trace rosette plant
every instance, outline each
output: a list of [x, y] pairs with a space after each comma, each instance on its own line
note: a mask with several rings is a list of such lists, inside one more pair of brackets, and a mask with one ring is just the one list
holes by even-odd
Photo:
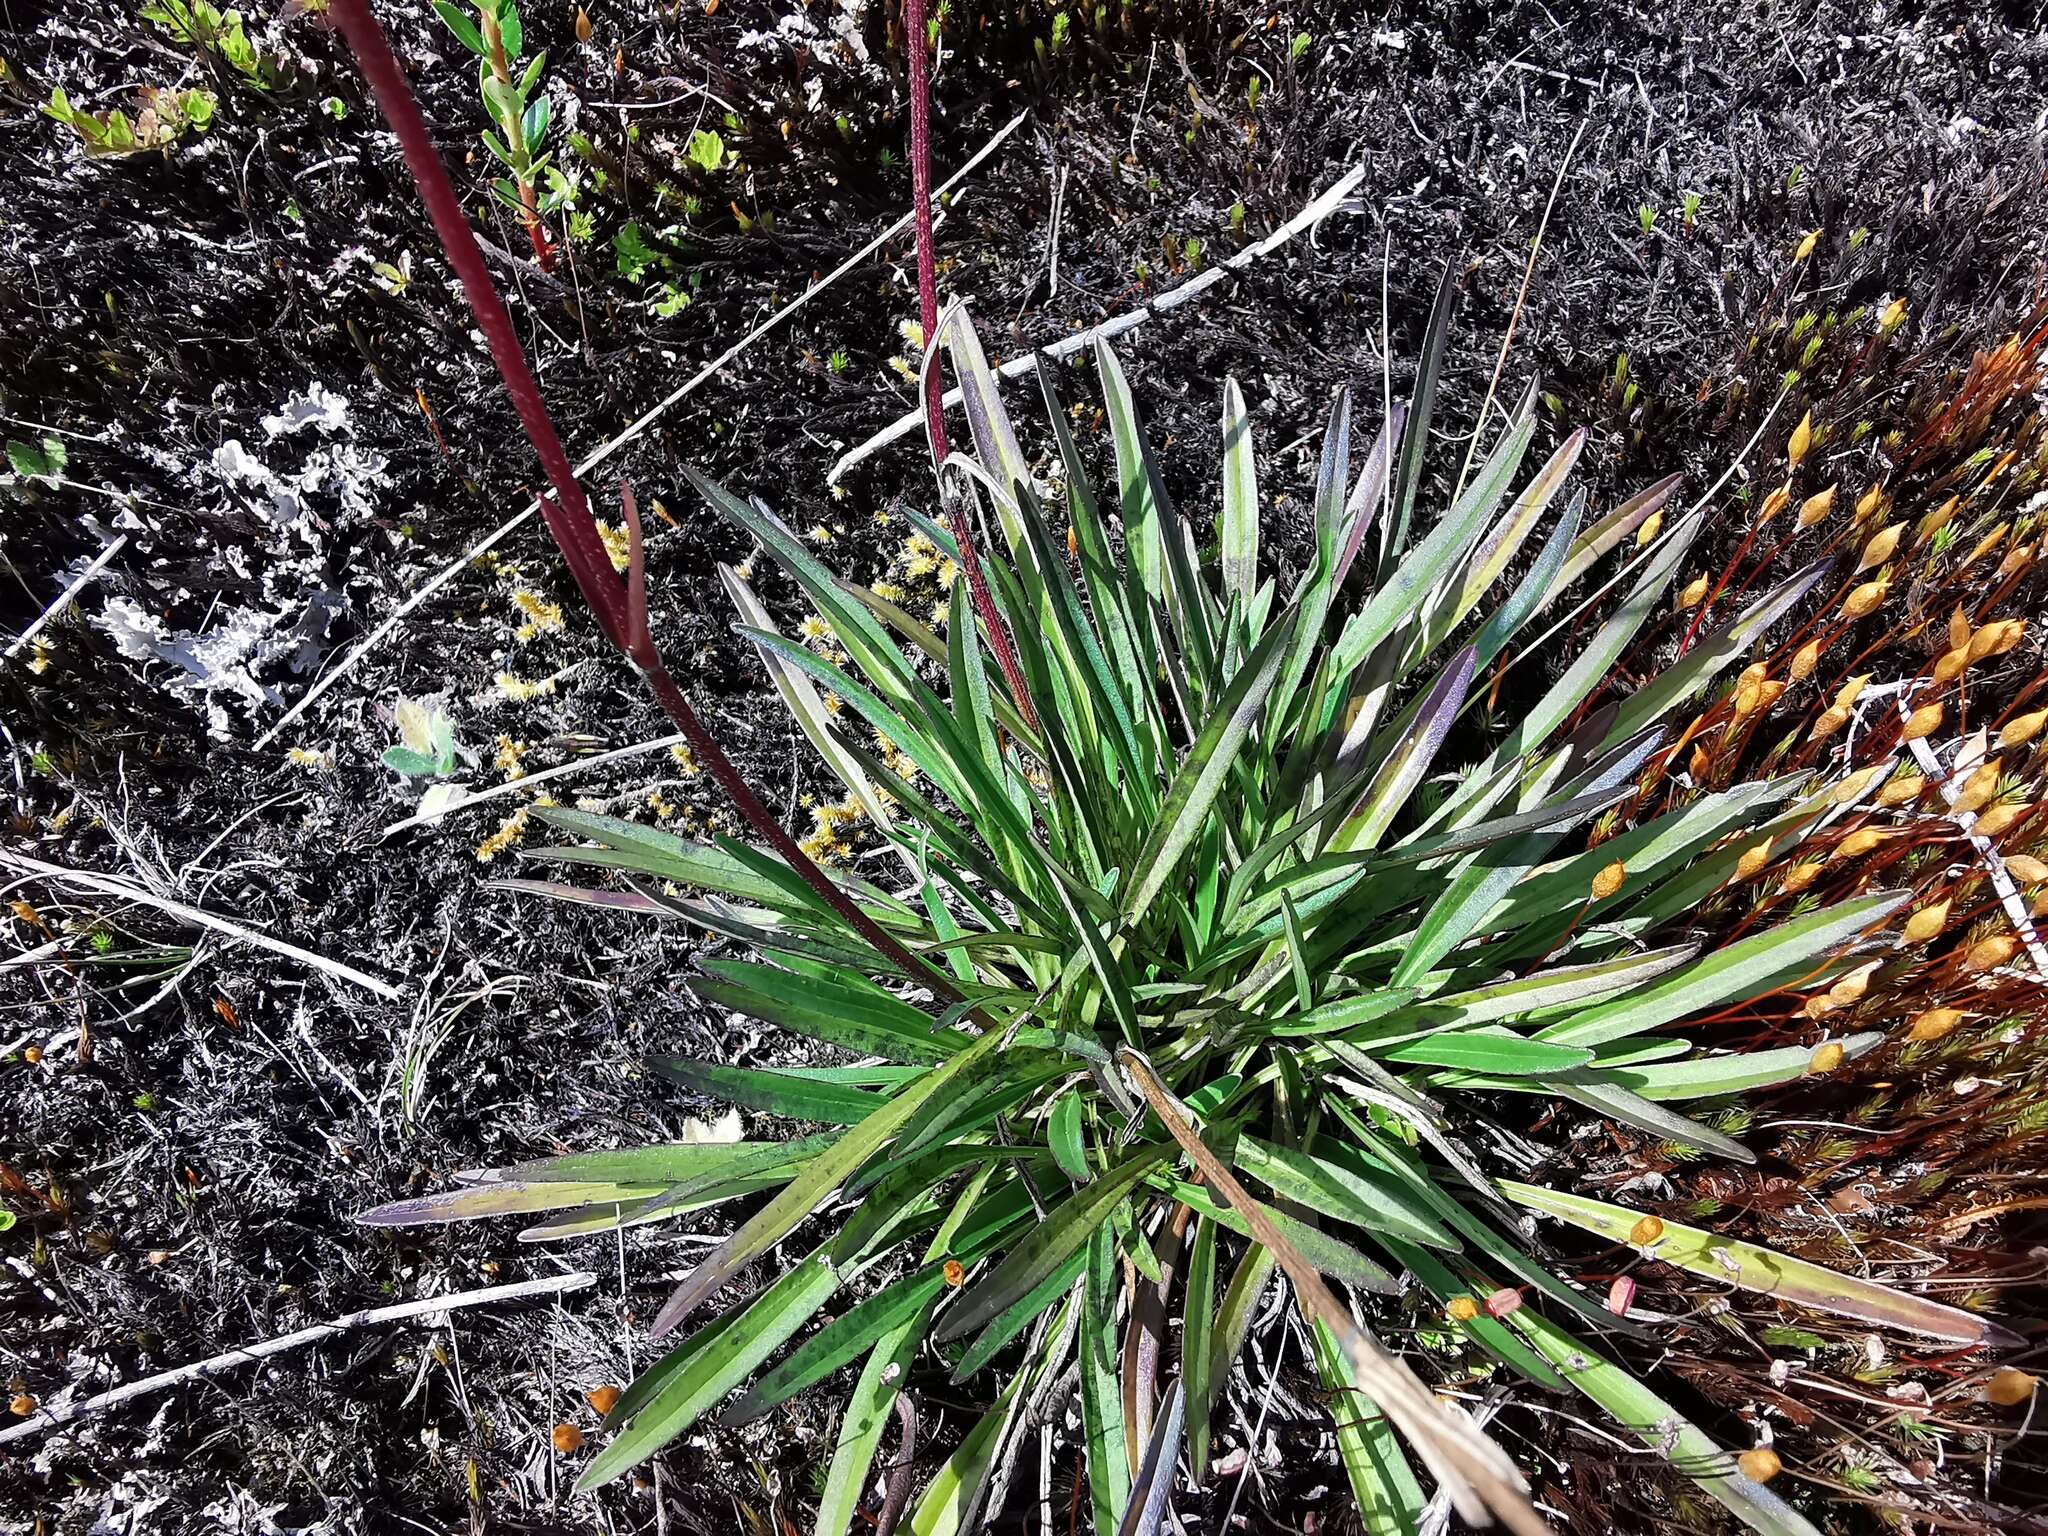
[[[1582, 1396], [1759, 1532], [1812, 1533], [1796, 1509], [1607, 1352], [1606, 1336], [1657, 1337], [1620, 1289], [1600, 1297], [1575, 1284], [1532, 1218], [1542, 1214], [1725, 1285], [1964, 1345], [2000, 1336], [1978, 1316], [1542, 1183], [1548, 1151], [1512, 1127], [1531, 1096], [1714, 1158], [1752, 1155], [1685, 1106], [1773, 1086], [1872, 1048], [1879, 1036], [1732, 1052], [1669, 1032], [1786, 987], [1841, 977], [1900, 898], [1864, 893], [1703, 948], [1692, 916], [1874, 786], [1795, 775], [1704, 794], [1596, 843], [1588, 824], [1670, 767], [1669, 722], [1766, 637], [1814, 576], [1772, 590], [1660, 667], [1656, 626], [1708, 503], [1664, 523], [1669, 481], [1592, 521], [1566, 488], [1584, 433], [1532, 469], [1534, 389], [1440, 501], [1426, 453], [1453, 287], [1445, 277], [1408, 406], [1389, 409], [1355, 476], [1349, 395], [1331, 405], [1304, 550], [1266, 548], [1250, 424], [1236, 384], [1221, 386], [1220, 491], [1213, 558], [1171, 502], [1115, 355], [1095, 350], [1115, 480], [1096, 488], [1048, 367], [1038, 369], [1050, 447], [1027, 457], [964, 312], [936, 327], [959, 382], [973, 451], [942, 458], [927, 538], [965, 571], [939, 629], [828, 569], [774, 513], [686, 470], [703, 503], [787, 571], [831, 634], [833, 657], [784, 636], [737, 572], [724, 573], [740, 625], [798, 724], [871, 823], [877, 851], [851, 869], [821, 870], [773, 821], [701, 726], [654, 648], [635, 514], [632, 568], [616, 579], [418, 117], [362, 0], [335, 0], [558, 493], [542, 509], [606, 635], [636, 663], [766, 843], [691, 843], [656, 827], [557, 808], [536, 812], [578, 841], [537, 855], [610, 883], [502, 882], [707, 934], [690, 984], [704, 1001], [839, 1052], [829, 1065], [749, 1066], [666, 1057], [651, 1068], [698, 1095], [818, 1129], [800, 1136], [578, 1152], [464, 1177], [458, 1188], [371, 1211], [378, 1225], [541, 1214], [528, 1238], [563, 1238], [720, 1210], [732, 1228], [666, 1301], [652, 1328], [679, 1341], [620, 1396], [581, 1488], [614, 1479], [714, 1412], [743, 1421], [849, 1371], [815, 1521], [830, 1536], [856, 1524], [891, 1411], [931, 1373], [990, 1384], [987, 1409], [918, 1492], [896, 1458], [877, 1525], [959, 1532], [999, 1513], [1024, 1434], [1078, 1399], [1080, 1482], [1100, 1536], [1157, 1530], [1177, 1481], [1206, 1477], [1216, 1401], [1276, 1269], [1306, 1318], [1350, 1482], [1370, 1529], [1412, 1529], [1434, 1485], [1468, 1521], [1544, 1530], [1514, 1463], [1416, 1367]], [[1511, 658], [1560, 659], [1546, 687], [1516, 673], [1512, 709], [1476, 711]], [[1426, 1351], [1380, 1343], [1389, 1326], [1432, 1337]]]
[[[1702, 953], [1687, 920], [1761, 841], [1779, 855], [1840, 809], [1841, 789], [1800, 775], [1729, 788], [1586, 848], [1582, 829], [1663, 766], [1666, 721], [1754, 646], [1808, 587], [1803, 577], [1767, 594], [1622, 699], [1591, 705], [1664, 597], [1706, 515], [1687, 512], [1575, 606], [1612, 608], [1476, 761], [1442, 762], [1482, 673], [1561, 624], [1559, 597], [1657, 515], [1669, 482], [1589, 524], [1565, 489], [1582, 433], [1524, 474], [1536, 427], [1531, 392], [1446, 510], [1419, 517], [1432, 383], [1388, 417], [1353, 479], [1349, 397], [1334, 402], [1314, 492], [1314, 544], [1291, 579], [1265, 573], [1251, 432], [1236, 384], [1222, 386], [1220, 525], [1210, 563], [1167, 497], [1120, 366], [1105, 347], [1095, 357], [1115, 452], [1115, 486], [1095, 491], [1048, 371], [1039, 375], [1054, 444], [1049, 490], [1019, 446], [973, 332], [957, 312], [941, 327], [964, 391], [975, 451], [945, 459], [939, 484], [1008, 554], [983, 566], [992, 622], [958, 581], [943, 634], [831, 571], [775, 515], [692, 472], [705, 505], [762, 547], [802, 588], [848, 665], [783, 635], [735, 572], [724, 573], [746, 635], [802, 729], [880, 835], [870, 871], [834, 880], [916, 963], [882, 957], [780, 859], [730, 839], [702, 847], [647, 825], [557, 808], [538, 814], [585, 842], [537, 856], [624, 877], [588, 900], [693, 924], [731, 947], [700, 960], [697, 996], [844, 1052], [847, 1065], [761, 1068], [664, 1057], [651, 1067], [700, 1095], [830, 1130], [799, 1138], [572, 1154], [476, 1177], [473, 1186], [375, 1211], [386, 1224], [549, 1211], [535, 1238], [669, 1219], [773, 1191], [671, 1297], [654, 1331], [695, 1330], [623, 1395], [585, 1485], [615, 1477], [714, 1410], [746, 1420], [846, 1367], [862, 1366], [839, 1430], [817, 1529], [844, 1529], [867, 1480], [891, 1402], [920, 1364], [1005, 1378], [994, 1406], [930, 1486], [926, 1530], [980, 1508], [1006, 1449], [1075, 1364], [1096, 1527], [1115, 1532], [1134, 1498], [1165, 1492], [1176, 1455], [1201, 1476], [1215, 1395], [1274, 1267], [1298, 1288], [1360, 1504], [1415, 1515], [1423, 1495], [1394, 1431], [1438, 1481], [1501, 1499], [1515, 1478], [1336, 1297], [1430, 1316], [1473, 1358], [1545, 1389], [1582, 1391], [1762, 1531], [1802, 1531], [1805, 1521], [1592, 1342], [1644, 1327], [1563, 1279], [1519, 1214], [1538, 1211], [1734, 1285], [1963, 1343], [1989, 1333], [1975, 1316], [1501, 1173], [1544, 1161], [1494, 1115], [1539, 1094], [1715, 1157], [1751, 1154], [1680, 1106], [1775, 1085], [1876, 1045], [1878, 1034], [1739, 1054], [1697, 1048], [1665, 1027], [1835, 974], [1898, 898], [1860, 895]], [[835, 1215], [772, 1284], [707, 1322], [704, 1307], [823, 1207]], [[993, 633], [1013, 651], [1021, 695], [991, 661]], [[947, 524], [917, 521], [952, 559], [968, 558]], [[531, 879], [505, 885], [557, 896], [575, 888]]]

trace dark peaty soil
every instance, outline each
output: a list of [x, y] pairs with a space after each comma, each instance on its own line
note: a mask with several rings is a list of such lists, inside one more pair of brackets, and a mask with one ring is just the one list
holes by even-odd
[[[746, 1437], [707, 1427], [662, 1458], [656, 1483], [574, 1501], [548, 1426], [595, 1423], [580, 1394], [647, 1362], [636, 1328], [704, 1238], [660, 1229], [537, 1253], [496, 1225], [397, 1239], [351, 1226], [352, 1212], [475, 1167], [566, 1148], [672, 1138], [715, 1107], [646, 1083], [637, 1062], [656, 1049], [766, 1060], [787, 1045], [698, 1010], [677, 987], [691, 948], [682, 935], [491, 890], [479, 855], [519, 797], [386, 839], [420, 793], [378, 764], [399, 697], [438, 696], [458, 726], [472, 788], [665, 734], [665, 724], [594, 635], [531, 524], [415, 610], [274, 743], [255, 739], [421, 584], [519, 509], [534, 472], [399, 163], [338, 43], [311, 17], [249, 6], [251, 32], [290, 77], [255, 90], [110, 0], [10, 0], [0, 11], [0, 430], [68, 446], [63, 477], [0, 486], [0, 606], [17, 634], [116, 536], [128, 541], [43, 640], [0, 668], [15, 851], [128, 880], [391, 981], [399, 999], [65, 882], [7, 872], [19, 965], [0, 972], [0, 1130], [9, 1390], [56, 1400], [381, 1302], [586, 1266], [603, 1283], [566, 1301], [348, 1337], [182, 1388], [0, 1459], [0, 1523], [17, 1530], [715, 1530], [802, 1527], [832, 1409], [824, 1394]], [[1965, 351], [2038, 296], [2047, 40], [2028, 6], [1732, 5], [1682, 11], [1566, 3], [1265, 10], [1225, 3], [1076, 12], [1056, 48], [1050, 11], [951, 8], [935, 123], [941, 179], [1021, 110], [1030, 118], [962, 187], [939, 231], [945, 296], [966, 296], [999, 358], [1127, 310], [1282, 223], [1351, 164], [1366, 168], [1356, 198], [1316, 232], [1119, 344], [1183, 507], [1211, 515], [1220, 379], [1236, 374], [1255, 413], [1278, 559], [1289, 559], [1331, 390], [1401, 388], [1443, 263], [1463, 274], [1443, 420], [1470, 421], [1487, 389], [1552, 181], [1564, 172], [1501, 391], [1541, 376], [1557, 428], [1595, 427], [1581, 474], [1596, 512], [1668, 470], [1719, 470], [1751, 418], [1691, 404], [1700, 381], [1743, 371], [1750, 324], [1813, 229], [1816, 303], [1842, 310], [1905, 296], [1918, 340]], [[901, 82], [883, 6], [743, 0], [677, 7], [587, 4], [594, 33], [579, 46], [569, 3], [528, 17], [560, 124], [589, 137], [606, 178], [573, 156], [591, 229], [550, 275], [510, 253], [497, 262], [571, 453], [596, 448], [908, 206]], [[905, 535], [896, 500], [930, 501], [914, 437], [826, 486], [834, 459], [911, 406], [908, 239], [856, 267], [609, 461], [659, 508], [653, 551], [660, 638], [726, 742], [801, 831], [819, 778], [728, 625], [712, 567], [749, 553], [694, 505], [675, 468], [693, 462], [766, 499], [856, 576], [887, 573]], [[1236, 1506], [1258, 1528], [1343, 1520], [1343, 1477], [1297, 1366], [1262, 1374], [1288, 1327], [1276, 1308], [1223, 1426], [1265, 1469]], [[167, 152], [93, 159], [39, 107], [54, 86], [94, 111], [132, 104], [138, 85], [215, 88], [215, 122]], [[378, 6], [475, 204], [486, 200], [470, 65], [424, 5]], [[705, 781], [657, 753], [548, 786], [701, 831], [724, 814]], [[924, 1398], [923, 1465], [956, 1441], [973, 1402], [935, 1382]], [[1608, 1512], [1627, 1529], [1659, 1529], [1672, 1511], [1630, 1491]], [[1093, 453], [1092, 382], [1079, 367], [1061, 378]], [[739, 167], [693, 165], [685, 146], [708, 128]], [[620, 270], [629, 223], [654, 256], [637, 279]], [[1570, 1453], [1585, 1479], [1618, 1476], [1592, 1441]], [[526, 250], [500, 211], [485, 226], [504, 253]]]

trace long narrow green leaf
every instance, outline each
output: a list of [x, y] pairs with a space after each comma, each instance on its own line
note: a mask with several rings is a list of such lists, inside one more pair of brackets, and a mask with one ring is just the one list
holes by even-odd
[[1581, 1392], [1654, 1453], [1696, 1483], [1759, 1536], [1821, 1536], [1814, 1526], [1773, 1492], [1741, 1474], [1733, 1457], [1632, 1372], [1617, 1366], [1526, 1306], [1510, 1316], [1510, 1322]]
[[1426, 1501], [1387, 1418], [1357, 1384], [1349, 1360], [1324, 1323], [1317, 1321], [1311, 1325], [1315, 1362], [1322, 1385], [1330, 1395], [1328, 1410], [1336, 1433], [1338, 1448], [1353, 1492], [1359, 1524], [1368, 1536], [1412, 1536]]
[[[1663, 1102], [1746, 1093], [1796, 1080], [1811, 1070], [1815, 1048], [1797, 1046], [1601, 1070], [1600, 1075], [1648, 1100]], [[1868, 1031], [1838, 1040], [1846, 1060], [1855, 1060], [1875, 1049], [1886, 1038], [1881, 1031]]]
[[931, 1303], [926, 1308], [878, 1340], [840, 1414], [837, 1435], [813, 1527], [814, 1536], [845, 1536], [855, 1523], [873, 1461], [894, 1404], [930, 1321]]
[[1212, 1363], [1210, 1355], [1214, 1314], [1218, 1223], [1199, 1213], [1194, 1219], [1194, 1232], [1184, 1293], [1181, 1345], [1182, 1379], [1186, 1390], [1188, 1455], [1191, 1480], [1198, 1488], [1205, 1482], [1209, 1452]]
[[[1998, 1324], [1964, 1310], [1911, 1295], [1856, 1276], [1834, 1271], [1751, 1244], [1667, 1220], [1651, 1252], [1658, 1260], [1717, 1281], [1818, 1311], [1957, 1344], [2014, 1347], [2021, 1341]], [[1521, 1206], [1558, 1218], [1612, 1242], [1627, 1243], [1644, 1213], [1596, 1199], [1511, 1181], [1496, 1181], [1502, 1192]]]
[[936, 1068], [879, 1107], [808, 1164], [788, 1186], [708, 1256], [676, 1290], [654, 1321], [656, 1337], [672, 1328], [721, 1287], [743, 1266], [780, 1240], [892, 1138], [929, 1097], [944, 1090], [1002, 1043], [1002, 1032], [990, 1031], [942, 1067]]
[[849, 977], [835, 983], [775, 967], [711, 958], [702, 963], [709, 976], [690, 979], [690, 990], [707, 1002], [859, 1054], [879, 1056], [889, 1061], [938, 1065], [968, 1045], [967, 1037], [939, 1029], [940, 1022], [871, 983]]
[[972, 1506], [978, 1497], [1006, 1424], [1016, 1408], [1020, 1390], [1029, 1369], [1020, 1370], [994, 1404], [973, 1426], [966, 1438], [939, 1469], [903, 1527], [912, 1536], [965, 1536]]
[[1260, 542], [1260, 518], [1251, 426], [1236, 378], [1225, 379], [1222, 412], [1223, 470], [1223, 499], [1221, 525], [1221, 571], [1225, 600], [1237, 599], [1248, 607], [1255, 593]]
[[645, 1404], [620, 1402], [618, 1417], [626, 1426], [594, 1460], [577, 1481], [579, 1494], [611, 1481], [687, 1430], [703, 1413], [734, 1388], [826, 1303], [840, 1282], [820, 1249], [782, 1276], [735, 1320], [718, 1320], [676, 1352], [688, 1362]]
[[1883, 892], [1855, 898], [1796, 917], [1708, 954], [1694, 964], [1627, 995], [1574, 1014], [1540, 1031], [1540, 1038], [1563, 1044], [1592, 1046], [1638, 1034], [1706, 1010], [1750, 999], [1801, 977], [1896, 910], [1908, 899], [1907, 893]]
[[1386, 1232], [1426, 1246], [1455, 1250], [1459, 1243], [1389, 1178], [1373, 1175], [1355, 1166], [1344, 1166], [1311, 1154], [1270, 1144], [1248, 1135], [1240, 1135], [1232, 1158], [1236, 1165], [1283, 1197], [1327, 1217], [1369, 1231]]
[[1010, 1250], [1000, 1264], [967, 1291], [941, 1319], [935, 1337], [942, 1343], [984, 1326], [1035, 1287], [1082, 1247], [1147, 1173], [1173, 1155], [1172, 1144], [1156, 1144], [1142, 1150], [1080, 1188]]
[[1276, 682], [1293, 624], [1290, 611], [1275, 621], [1223, 691], [1210, 718], [1173, 779], [1150, 836], [1134, 860], [1122, 910], [1126, 920], [1136, 923], [1145, 917], [1211, 814], [1238, 754]]
[[1077, 1336], [1083, 1447], [1094, 1526], [1098, 1536], [1115, 1536], [1129, 1502], [1131, 1468], [1126, 1453], [1120, 1370], [1120, 1347], [1113, 1309], [1117, 1283], [1114, 1234], [1105, 1223], [1090, 1235], [1087, 1274], [1080, 1286], [1081, 1321]]
[[649, 1058], [650, 1069], [696, 1092], [747, 1108], [825, 1124], [856, 1125], [887, 1103], [881, 1096], [856, 1088], [775, 1071], [736, 1067], [678, 1057]]

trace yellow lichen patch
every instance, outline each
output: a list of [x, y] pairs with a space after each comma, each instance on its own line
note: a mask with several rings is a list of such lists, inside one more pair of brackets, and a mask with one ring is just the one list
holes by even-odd
[[668, 820], [676, 814], [676, 806], [664, 798], [659, 787], [649, 790], [645, 803], [652, 809], [659, 820]]
[[295, 746], [287, 750], [287, 758], [293, 765], [312, 771], [324, 771], [335, 766], [332, 752], [315, 749]]
[[527, 808], [522, 807], [505, 819], [495, 831], [481, 841], [474, 849], [475, 858], [481, 863], [488, 863], [523, 840], [528, 818]]
[[512, 702], [527, 702], [552, 696], [556, 691], [556, 679], [552, 677], [533, 680], [523, 679], [508, 671], [501, 671], [494, 677], [494, 683], [503, 697]]
[[525, 621], [518, 626], [515, 633], [520, 642], [528, 641], [543, 633], [559, 633], [565, 628], [561, 607], [526, 589], [517, 589], [512, 592], [510, 599], [516, 609], [525, 616]]
[[496, 739], [493, 761], [494, 768], [505, 775], [508, 780], [515, 780], [524, 776], [526, 771], [522, 765], [522, 760], [529, 750], [527, 744], [518, 741], [506, 734], [500, 734]]
[[596, 527], [614, 570], [623, 574], [630, 565], [631, 542], [629, 530], [623, 526], [615, 527], [601, 520], [596, 520]]
[[678, 743], [670, 747], [669, 754], [677, 766], [677, 771], [681, 777], [694, 777], [702, 771], [689, 746], [683, 743]]

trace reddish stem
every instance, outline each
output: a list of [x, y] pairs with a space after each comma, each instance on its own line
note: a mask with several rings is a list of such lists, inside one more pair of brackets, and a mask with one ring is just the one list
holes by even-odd
[[[938, 347], [938, 314], [934, 228], [931, 205], [929, 67], [925, 0], [903, 0], [910, 97], [910, 148], [920, 324], [927, 353]], [[1039, 725], [1024, 679], [980, 563], [966, 497], [947, 497], [947, 514], [969, 585], [970, 596], [1020, 715], [1034, 730]], [[949, 452], [943, 412], [943, 382], [937, 361], [923, 371], [926, 420], [935, 462], [942, 465]]]
[[494, 285], [401, 66], [365, 0], [333, 0], [328, 11], [345, 37], [386, 120], [393, 130], [451, 267], [455, 270], [506, 389], [555, 493], [538, 498], [544, 519], [607, 638], [636, 665], [701, 762], [755, 830], [828, 906], [893, 965], [949, 1001], [959, 1001], [959, 990], [871, 920], [774, 819], [708, 731], [664, 666], [650, 635], [645, 611], [644, 566], [637, 512], [628, 491], [623, 503], [634, 550], [628, 579], [617, 573], [527, 363], [513, 323]]
[[[910, 146], [920, 322], [926, 349], [936, 346], [938, 318], [929, 144], [929, 62], [927, 56], [927, 24], [925, 0], [904, 0], [903, 11], [908, 59], [910, 110]], [[935, 459], [942, 463], [949, 451], [943, 412], [943, 384], [936, 366], [925, 371], [925, 410]]]

